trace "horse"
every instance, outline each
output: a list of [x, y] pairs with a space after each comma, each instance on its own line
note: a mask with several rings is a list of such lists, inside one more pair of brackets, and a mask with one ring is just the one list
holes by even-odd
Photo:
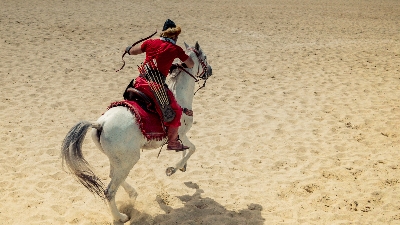
[[[71, 128], [63, 141], [61, 148], [62, 163], [63, 169], [66, 165], [71, 174], [84, 186], [91, 192], [107, 202], [112, 214], [113, 220], [124, 223], [130, 220], [128, 216], [118, 211], [115, 201], [116, 192], [121, 185], [131, 198], [135, 199], [138, 195], [135, 189], [125, 181], [130, 171], [140, 158], [141, 149], [146, 150], [161, 148], [166, 142], [166, 137], [155, 139], [150, 139], [145, 136], [139, 126], [138, 119], [135, 115], [124, 106], [110, 107], [96, 122], [81, 121]], [[179, 105], [184, 109], [192, 109], [193, 98], [194, 98], [196, 82], [204, 80], [203, 86], [198, 89], [204, 87], [208, 77], [212, 75], [212, 67], [208, 64], [206, 56], [197, 41], [195, 46], [190, 46], [184, 43], [186, 48], [185, 52], [192, 58], [195, 64], [191, 69], [182, 67], [174, 70], [167, 81], [168, 86], [174, 94]], [[109, 176], [111, 179], [107, 187], [103, 184], [100, 178], [95, 175], [82, 153], [82, 143], [89, 129], [91, 129], [91, 136], [96, 146], [108, 157], [110, 164], [110, 172]], [[186, 135], [192, 126], [193, 122], [193, 117], [182, 113], [181, 124], [178, 133], [183, 144], [189, 147], [189, 149], [182, 151], [182, 158], [172, 167], [166, 168], [166, 175], [170, 176], [178, 170], [185, 172], [188, 160], [195, 151], [195, 146]]]

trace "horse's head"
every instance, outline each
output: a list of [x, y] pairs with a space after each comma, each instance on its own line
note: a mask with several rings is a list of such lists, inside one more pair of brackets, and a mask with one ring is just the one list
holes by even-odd
[[[190, 46], [185, 43], [184, 42], [187, 51], [192, 58], [195, 63], [196, 65], [197, 63], [197, 68], [193, 68], [193, 69], [197, 69], [197, 77], [203, 79], [203, 80], [207, 80], [212, 74], [212, 67], [208, 64], [207, 59], [207, 57], [200, 47], [200, 46], [197, 41], [194, 47], [192, 47]], [[195, 54], [194, 55], [192, 54], [191, 53], [191, 52]]]

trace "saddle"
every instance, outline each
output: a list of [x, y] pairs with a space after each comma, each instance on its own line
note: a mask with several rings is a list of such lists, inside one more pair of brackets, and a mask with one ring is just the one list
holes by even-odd
[[[166, 91], [168, 88], [164, 82], [155, 82], [162, 87], [165, 86], [165, 88], [154, 88], [158, 90], [153, 90], [153, 86], [150, 86], [154, 94], [155, 99], [151, 98], [133, 86], [135, 79], [133, 79], [128, 85], [124, 92], [123, 96], [125, 100], [134, 101], [138, 103], [143, 109], [150, 112], [154, 112], [159, 114], [163, 121], [168, 122], [172, 121], [175, 117], [175, 113], [169, 104], [169, 100]], [[153, 81], [153, 78], [149, 78], [149, 79]], [[165, 79], [165, 76], [160, 77]], [[162, 100], [159, 100], [161, 96]]]
[[[135, 79], [133, 79], [128, 85], [125, 90], [123, 96], [125, 100], [111, 103], [107, 110], [113, 107], [119, 106], [123, 106], [129, 109], [136, 118], [136, 120], [143, 135], [149, 140], [161, 140], [167, 137], [167, 130], [163, 122], [162, 117], [158, 111], [157, 113], [156, 106], [154, 100], [139, 90], [133, 87]], [[192, 116], [192, 112], [185, 107], [182, 112], [189, 116]]]
[[144, 93], [138, 90], [133, 87], [134, 78], [129, 84], [125, 90], [124, 95], [123, 93], [124, 100], [111, 103], [107, 110], [114, 107], [121, 106], [126, 107], [135, 117], [141, 131], [144, 136], [149, 140], [161, 140], [167, 137], [166, 129], [162, 121], [160, 116], [155, 107], [156, 107], [154, 101]]
[[124, 94], [124, 98], [125, 100], [134, 101], [138, 103], [142, 108], [148, 111], [155, 111], [154, 105], [151, 99], [146, 95], [142, 92], [132, 87], [127, 88], [127, 89]]
[[149, 112], [156, 113], [157, 113], [156, 108], [155, 110], [155, 105], [152, 99], [142, 92], [135, 88], [133, 86], [135, 79], [133, 79], [128, 85], [124, 92], [123, 96], [125, 100], [137, 102], [144, 110]]

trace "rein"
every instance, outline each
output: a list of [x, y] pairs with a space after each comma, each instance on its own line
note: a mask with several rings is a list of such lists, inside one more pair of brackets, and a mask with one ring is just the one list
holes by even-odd
[[180, 70], [182, 70], [189, 75], [196, 81], [194, 82], [198, 82], [200, 80], [198, 79], [191, 73], [182, 66], [181, 65], [177, 65]]
[[[132, 47], [154, 36], [157, 32], [156, 30], [154, 33], [149, 36], [145, 38], [141, 39], [133, 44], [132, 43]], [[125, 51], [122, 55], [122, 59], [123, 63], [122, 67], [118, 70], [115, 71], [118, 72], [124, 68], [125, 65], [124, 56], [129, 52]]]
[[[204, 80], [204, 82], [202, 86], [194, 92], [194, 95], [201, 89], [205, 87], [206, 82], [208, 78], [207, 75], [204, 79], [204, 74], [205, 74], [207, 70], [207, 66], [203, 59], [202, 61], [199, 56], [201, 56], [200, 55], [196, 49], [191, 48], [191, 49], [188, 50], [192, 50], [196, 55], [199, 61], [198, 70], [197, 75], [195, 76], [187, 70], [182, 66], [178, 64], [178, 68], [182, 71], [183, 71], [192, 77], [195, 81], [195, 82], [199, 82], [201, 80], [197, 79], [199, 77]], [[199, 75], [200, 67], [200, 63], [203, 71]]]

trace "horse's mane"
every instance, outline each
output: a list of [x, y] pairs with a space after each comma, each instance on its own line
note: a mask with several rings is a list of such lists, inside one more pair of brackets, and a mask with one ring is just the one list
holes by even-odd
[[176, 69], [172, 71], [171, 72], [167, 77], [167, 81], [166, 79], [167, 82], [166, 82], [170, 88], [175, 87], [176, 83], [178, 78], [181, 73], [182, 72], [178, 69]]

